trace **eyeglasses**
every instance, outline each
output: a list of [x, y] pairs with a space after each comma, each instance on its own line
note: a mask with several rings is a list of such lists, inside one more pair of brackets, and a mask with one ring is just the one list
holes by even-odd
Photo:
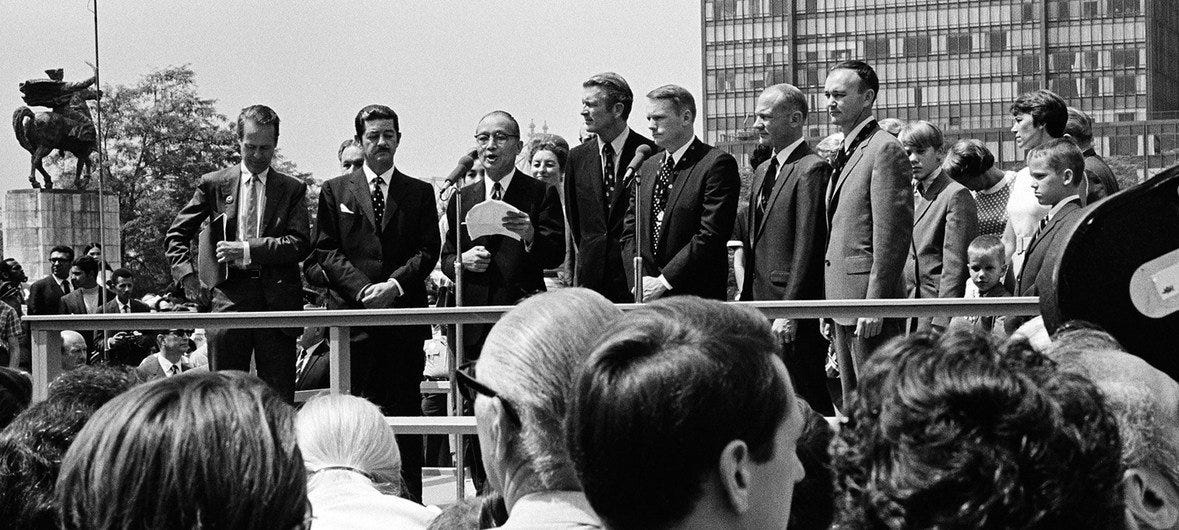
[[455, 379], [458, 388], [464, 400], [474, 404], [477, 393], [492, 398], [499, 399], [510, 419], [518, 425], [521, 424], [520, 417], [512, 403], [485, 384], [475, 379], [475, 370], [476, 362], [472, 361], [455, 370]]
[[52, 258], [52, 257], [48, 259], [51, 262], [68, 262], [73, 260], [66, 258]]
[[474, 136], [479, 145], [487, 145], [493, 142], [501, 145], [507, 142], [508, 140], [518, 138], [519, 136], [497, 132], [493, 134], [482, 133]]

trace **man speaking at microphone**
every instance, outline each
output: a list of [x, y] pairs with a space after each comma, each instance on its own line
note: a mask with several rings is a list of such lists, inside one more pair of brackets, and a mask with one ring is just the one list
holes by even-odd
[[[523, 146], [517, 121], [505, 111], [492, 111], [480, 121], [475, 134], [479, 159], [485, 168], [485, 177], [463, 187], [451, 199], [447, 212], [454, 212], [458, 201], [460, 219], [465, 219], [472, 207], [487, 200], [500, 200], [516, 208], [520, 212], [510, 212], [502, 219], [503, 227], [515, 234], [516, 238], [500, 234], [486, 235], [471, 239], [464, 223], [461, 230], [461, 248], [456, 249], [453, 222], [448, 228], [442, 251], [442, 272], [454, 280], [454, 260], [459, 259], [463, 269], [463, 306], [512, 305], [526, 297], [545, 290], [543, 269], [558, 266], [564, 258], [565, 242], [561, 206], [556, 188], [515, 169], [516, 158]], [[464, 325], [464, 358], [477, 358], [490, 325]]]
[[[440, 246], [437, 211], [432, 185], [399, 172], [393, 160], [401, 138], [397, 113], [385, 105], [371, 105], [362, 109], [355, 118], [356, 139], [364, 152], [364, 165], [352, 172], [326, 181], [320, 191], [314, 249], [314, 256], [322, 268], [328, 284], [343, 300], [346, 308], [410, 308], [427, 306], [425, 280], [436, 265]], [[423, 343], [431, 337], [430, 325], [353, 328], [351, 377], [353, 393], [375, 402], [387, 416], [421, 416], [420, 384], [425, 362]], [[422, 484], [421, 471], [423, 457], [421, 436], [397, 435], [408, 497], [420, 501]]]

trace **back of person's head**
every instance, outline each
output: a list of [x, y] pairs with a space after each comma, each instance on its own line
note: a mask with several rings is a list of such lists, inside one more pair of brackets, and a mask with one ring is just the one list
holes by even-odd
[[1058, 174], [1062, 174], [1066, 170], [1071, 171], [1072, 175], [1070, 186], [1077, 187], [1085, 178], [1085, 164], [1082, 152], [1075, 142], [1066, 138], [1054, 138], [1028, 151], [1027, 157], [1028, 161], [1040, 158], [1045, 158], [1048, 167]]
[[805, 472], [805, 477], [795, 486], [790, 506], [790, 519], [787, 528], [793, 530], [828, 529], [834, 518], [834, 493], [833, 476], [830, 464], [831, 458], [828, 448], [835, 433], [825, 417], [814, 411], [806, 401], [800, 398], [796, 400], [800, 414], [804, 420], [802, 433], [797, 444], [797, 454]]
[[981, 140], [973, 139], [964, 139], [956, 142], [948, 149], [942, 165], [942, 171], [950, 178], [960, 183], [971, 181], [986, 173], [994, 166], [995, 160], [993, 155]]
[[1092, 380], [1104, 394], [1118, 424], [1122, 441], [1122, 463], [1127, 469], [1122, 482], [1127, 511], [1140, 528], [1179, 528], [1179, 383], [1142, 359], [1126, 352], [1114, 337], [1090, 324], [1074, 322], [1066, 322], [1054, 335], [1046, 354], [1058, 362], [1061, 370], [1080, 374]]
[[508, 515], [503, 496], [499, 492], [491, 491], [484, 495], [465, 498], [448, 506], [432, 520], [426, 530], [478, 530], [501, 527], [508, 520]]
[[28, 407], [31, 401], [32, 393], [32, 386], [31, 379], [27, 374], [15, 369], [0, 366], [0, 430], [7, 426], [17, 415]]
[[1038, 89], [1038, 90], [1022, 94], [1012, 104], [1010, 110], [1012, 114], [1027, 114], [1033, 118], [1033, 126], [1037, 127], [1044, 126], [1046, 134], [1054, 138], [1059, 138], [1063, 136], [1068, 119], [1067, 104], [1060, 96], [1047, 89]]
[[885, 118], [878, 121], [879, 128], [894, 136], [898, 136], [906, 125], [905, 121], [895, 118]]
[[313, 489], [320, 483], [330, 481], [333, 474], [354, 472], [364, 476], [383, 492], [397, 495], [401, 490], [401, 458], [396, 439], [379, 408], [363, 398], [342, 394], [329, 394], [309, 400], [297, 413], [296, 424], [299, 445], [309, 477], [308, 488]]
[[112, 399], [144, 381], [142, 374], [132, 367], [101, 365], [85, 365], [61, 374], [50, 383], [48, 390], [48, 400], [68, 402], [78, 407], [88, 408], [91, 413]]
[[[776, 356], [779, 346], [765, 318], [751, 309], [685, 296], [659, 300], [627, 314], [605, 333], [578, 376], [567, 432], [587, 497], [604, 522], [611, 528], [665, 528], [695, 517], [712, 517], [715, 525], [741, 519], [749, 526], [784, 526], [788, 519], [792, 487], [803, 475], [794, 447], [801, 430], [801, 419], [786, 370]], [[774, 470], [776, 488], [756, 478], [769, 463]]]
[[294, 410], [264, 382], [248, 373], [231, 372], [190, 372], [137, 387], [121, 395], [100, 409], [80, 432], [62, 462], [56, 492], [62, 528], [297, 528], [305, 522], [307, 513], [306, 477], [294, 432]]
[[[621, 312], [600, 294], [583, 288], [567, 288], [530, 297], [504, 314], [488, 334], [477, 365], [477, 378], [496, 391], [513, 408], [520, 422], [513, 426], [516, 431], [505, 445], [511, 454], [504, 457], [520, 461], [521, 466], [531, 471], [524, 489], [535, 491], [562, 490], [580, 490], [564, 435], [564, 423], [575, 372], [586, 357], [590, 346], [607, 326], [621, 316]], [[488, 475], [493, 479], [511, 471], [507, 469], [488, 469]], [[497, 462], [484, 462], [489, 467], [511, 465], [505, 458]]]
[[1067, 109], [1067, 120], [1064, 130], [1064, 134], [1072, 138], [1082, 148], [1087, 147], [1092, 143], [1093, 137], [1092, 129], [1093, 125], [1093, 120], [1091, 116], [1077, 108], [1069, 106]]
[[97, 275], [99, 268], [99, 264], [97, 260], [87, 255], [84, 255], [73, 262], [73, 267], [77, 268], [87, 275]]
[[1118, 486], [1121, 477], [1120, 444], [1116, 425], [1099, 390], [1086, 378], [1056, 370], [1054, 363], [1022, 342], [1015, 343], [998, 353], [986, 335], [962, 331], [939, 336], [925, 333], [895, 339], [873, 353], [864, 366], [857, 393], [832, 447], [839, 510], [838, 523], [855, 528], [991, 527], [996, 528], [1119, 528], [1123, 518]]

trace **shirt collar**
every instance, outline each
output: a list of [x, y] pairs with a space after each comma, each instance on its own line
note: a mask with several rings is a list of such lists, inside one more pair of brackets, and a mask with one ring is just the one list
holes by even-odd
[[[367, 164], [363, 164], [363, 169], [366, 179], [370, 186], [378, 176]], [[379, 175], [383, 182], [383, 185], [389, 185], [394, 171], [396, 170], [395, 166], [391, 166], [390, 169]]]
[[804, 142], [804, 138], [801, 137], [786, 147], [778, 151], [775, 155], [778, 161], [780, 167], [785, 165], [786, 161], [797, 148]]
[[[501, 201], [506, 194], [512, 180], [515, 174], [515, 170], [514, 169], [503, 177], [499, 179], [498, 183], [501, 185]], [[492, 193], [492, 189], [496, 181], [494, 181], [489, 177], [485, 175], [484, 177], [485, 185], [485, 198], [490, 199]]]
[[[609, 142], [613, 149], [615, 157], [619, 157], [631, 130], [627, 126], [622, 132]], [[599, 135], [598, 140], [598, 149], [600, 154], [605, 144]]]
[[[248, 182], [251, 176], [254, 176], [245, 165], [244, 162], [240, 165], [241, 171], [241, 181], [243, 184]], [[257, 176], [262, 184], [266, 184], [267, 179], [269, 172], [269, 167]]]
[[842, 142], [842, 149], [846, 152], [849, 146], [866, 126], [870, 123], [875, 121], [875, 117], [870, 114], [863, 120], [848, 134], [844, 138]]
[[181, 365], [184, 361], [183, 356], [180, 361], [174, 364], [166, 359], [162, 352], [157, 352], [157, 360], [159, 363], [166, 376], [171, 371], [172, 366], [176, 366], [178, 373], [183, 370]]
[[673, 169], [680, 162], [688, 149], [697, 141], [697, 137], [694, 135], [691, 140], [683, 145], [673, 153], [669, 153], [667, 156], [671, 159]]
[[1078, 195], [1072, 195], [1062, 200], [1052, 207], [1049, 211], [1047, 215], [1047, 219], [1051, 220], [1055, 217], [1064, 206], [1072, 202], [1079, 202], [1080, 199]]

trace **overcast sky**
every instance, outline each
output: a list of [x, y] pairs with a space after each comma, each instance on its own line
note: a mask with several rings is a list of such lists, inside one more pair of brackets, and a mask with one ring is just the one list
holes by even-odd
[[[187, 64], [196, 72], [200, 95], [217, 100], [217, 110], [232, 119], [244, 105], [260, 103], [273, 107], [283, 120], [279, 149], [302, 169], [323, 180], [336, 174], [335, 154], [339, 142], [353, 133], [352, 118], [367, 103], [387, 103], [399, 113], [404, 136], [395, 164], [409, 175], [422, 177], [446, 175], [470, 145], [477, 120], [489, 110], [504, 109], [518, 118], [526, 135], [530, 120], [575, 142], [580, 124], [581, 81], [595, 73], [612, 69], [627, 78], [638, 98], [651, 89], [669, 82], [682, 85], [700, 97], [700, 3], [692, 0], [618, 0], [566, 1], [514, 0], [491, 2], [442, 0], [367, 2], [183, 2], [99, 0], [101, 83], [132, 84], [153, 68]], [[90, 73], [84, 61], [93, 61], [93, 25], [88, 0], [0, 0], [0, 79], [10, 110], [22, 104], [17, 84], [52, 67], [64, 67], [67, 80], [80, 80]], [[0, 141], [0, 191], [27, 187], [29, 158], [7, 125]], [[641, 102], [630, 117], [632, 127], [645, 128]]]

